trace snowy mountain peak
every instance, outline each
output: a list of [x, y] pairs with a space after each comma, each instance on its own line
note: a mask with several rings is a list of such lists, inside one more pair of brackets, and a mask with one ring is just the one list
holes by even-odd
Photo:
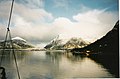
[[20, 37], [15, 37], [11, 39], [14, 40], [20, 40], [26, 42], [26, 40]]
[[81, 48], [87, 46], [89, 43], [85, 41], [81, 38], [73, 37], [69, 39], [70, 38], [66, 39], [62, 39], [60, 38], [62, 37], [58, 36], [54, 38], [50, 43], [45, 46], [46, 49], [65, 49], [63, 48], [68, 49], [77, 48]]

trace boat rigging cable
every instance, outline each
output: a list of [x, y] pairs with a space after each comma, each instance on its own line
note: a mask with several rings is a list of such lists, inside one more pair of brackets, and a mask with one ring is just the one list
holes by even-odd
[[3, 43], [3, 49], [1, 58], [0, 62], [0, 66], [1, 68], [4, 52], [5, 54], [5, 50], [7, 42], [7, 38], [11, 39], [10, 40], [10, 42], [12, 49], [10, 48], [12, 52], [14, 58], [17, 71], [18, 77], [20, 79], [21, 79], [20, 76], [19, 70], [16, 57], [14, 48], [12, 39], [10, 30], [10, 26], [12, 14], [13, 10], [14, 0], [12, 0], [12, 4], [11, 5], [9, 18], [7, 28], [7, 30], [4, 42]]

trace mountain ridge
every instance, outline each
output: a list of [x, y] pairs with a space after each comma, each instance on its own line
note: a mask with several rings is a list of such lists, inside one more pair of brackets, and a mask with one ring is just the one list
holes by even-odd
[[66, 42], [66, 39], [64, 42], [64, 39], [58, 39], [60, 38], [54, 39], [52, 40], [54, 41], [52, 41], [43, 48], [48, 49], [66, 49], [79, 48], [83, 47], [89, 44], [88, 43], [88, 42], [85, 41], [81, 38], [74, 37], [70, 39], [69, 38]]

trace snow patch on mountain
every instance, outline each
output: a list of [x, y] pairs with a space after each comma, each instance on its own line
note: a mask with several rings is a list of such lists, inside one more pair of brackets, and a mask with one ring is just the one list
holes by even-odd
[[[12, 42], [15, 49], [21, 49], [32, 48], [35, 47], [31, 44], [30, 44], [24, 39], [20, 37], [14, 37], [13, 39], [12, 37]], [[10, 40], [7, 40], [6, 43], [6, 48], [11, 48]], [[0, 48], [3, 48], [3, 45], [5, 41], [1, 41], [0, 44]]]
[[20, 40], [26, 42], [26, 40], [20, 37], [15, 37], [11, 39], [14, 40]]

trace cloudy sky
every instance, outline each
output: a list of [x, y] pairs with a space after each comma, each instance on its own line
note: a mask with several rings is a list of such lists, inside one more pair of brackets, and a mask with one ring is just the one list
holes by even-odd
[[[30, 42], [42, 43], [46, 43], [48, 42], [57, 36], [60, 35], [60, 38], [67, 39], [67, 38], [76, 37], [80, 37], [84, 39], [85, 40], [92, 42], [100, 38], [106, 34], [107, 32], [111, 30], [118, 19], [118, 0], [15, 0], [14, 8], [13, 13], [12, 20], [10, 28], [11, 28], [12, 37], [14, 37], [18, 36], [24, 38]], [[0, 40], [3, 40], [5, 37], [6, 29], [8, 21], [9, 14], [11, 2], [11, 0], [0, 0]]]

